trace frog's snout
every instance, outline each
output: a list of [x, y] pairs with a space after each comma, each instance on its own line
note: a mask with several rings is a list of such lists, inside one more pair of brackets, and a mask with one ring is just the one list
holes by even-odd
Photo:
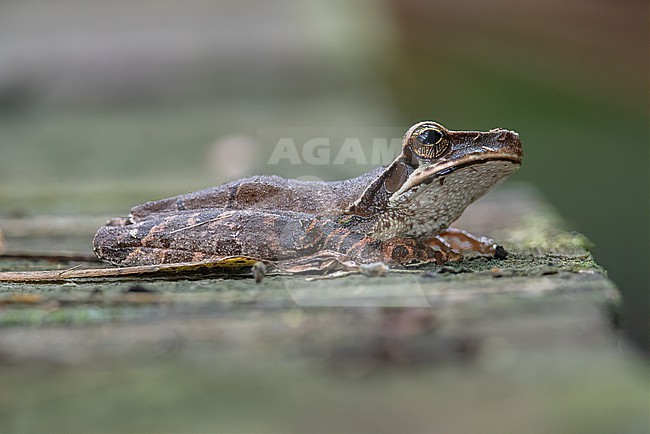
[[514, 161], [520, 163], [523, 156], [522, 144], [518, 133], [511, 130], [501, 128], [497, 128], [489, 131], [491, 144], [488, 146], [490, 150], [494, 150]]
[[520, 140], [519, 135], [517, 132], [510, 130], [502, 129], [498, 129], [494, 131], [497, 135], [496, 140], [499, 142], [509, 142], [513, 143], [520, 144]]

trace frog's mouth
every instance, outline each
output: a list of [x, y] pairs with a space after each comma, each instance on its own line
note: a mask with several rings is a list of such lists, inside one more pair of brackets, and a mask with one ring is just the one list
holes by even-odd
[[[502, 180], [518, 170], [521, 164], [521, 153], [476, 153], [468, 154], [460, 158], [451, 160], [446, 162], [439, 162], [425, 166], [421, 166], [412, 173], [397, 192], [395, 192], [394, 197], [398, 197], [406, 192], [415, 188], [423, 184], [426, 185], [430, 184], [436, 180], [463, 169], [469, 169], [467, 177], [472, 179], [471, 170], [476, 166], [491, 162], [502, 162], [506, 163], [501, 170], [500, 176], [492, 175], [492, 182], [496, 185]], [[474, 170], [479, 174], [480, 170]]]

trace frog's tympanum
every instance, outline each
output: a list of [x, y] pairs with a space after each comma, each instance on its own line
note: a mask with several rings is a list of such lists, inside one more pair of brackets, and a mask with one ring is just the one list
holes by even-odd
[[449, 130], [436, 122], [426, 121], [415, 124], [405, 134], [400, 155], [387, 167], [380, 167], [356, 178], [330, 182], [293, 180], [275, 176], [254, 176], [204, 190], [144, 204], [132, 208], [129, 218], [115, 218], [97, 232], [94, 241], [94, 250], [99, 258], [114, 265], [125, 266], [217, 260], [231, 256], [245, 256], [269, 263], [282, 270], [291, 272], [329, 271], [339, 267], [351, 270], [363, 264], [382, 262], [391, 266], [453, 260], [470, 251], [500, 257], [506, 252], [487, 238], [477, 238], [463, 231], [447, 228], [471, 203], [491, 190], [519, 168], [523, 156], [518, 133], [503, 129], [494, 129], [486, 132]]

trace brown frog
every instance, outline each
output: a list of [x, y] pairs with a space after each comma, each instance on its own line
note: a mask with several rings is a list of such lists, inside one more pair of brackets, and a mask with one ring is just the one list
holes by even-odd
[[327, 271], [337, 268], [354, 269], [363, 264], [381, 262], [391, 265], [447, 261], [458, 258], [468, 251], [503, 256], [506, 252], [487, 238], [477, 238], [463, 231], [447, 228], [471, 203], [495, 187], [518, 169], [523, 156], [518, 133], [503, 129], [494, 129], [486, 132], [449, 130], [436, 122], [424, 121], [413, 125], [404, 135], [401, 154], [387, 167], [380, 167], [353, 179], [329, 182], [296, 180], [266, 175], [254, 176], [211, 188], [144, 204], [132, 208], [129, 218], [114, 218], [96, 233], [93, 249], [99, 258], [114, 265], [127, 266], [216, 260], [230, 256], [244, 256], [261, 260], [288, 272]]

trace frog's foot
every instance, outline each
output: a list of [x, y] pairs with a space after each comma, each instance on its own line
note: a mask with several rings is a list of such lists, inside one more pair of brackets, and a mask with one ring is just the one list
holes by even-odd
[[359, 272], [359, 264], [346, 255], [335, 251], [325, 250], [312, 255], [293, 259], [279, 261], [274, 263], [275, 267], [282, 271], [290, 273], [330, 273], [338, 271], [342, 271]]
[[436, 235], [425, 239], [424, 243], [431, 247], [436, 253], [437, 262], [441, 263], [459, 260], [464, 256], [474, 254], [492, 256], [497, 259], [504, 259], [507, 255], [507, 251], [501, 246], [496, 244], [492, 239], [485, 237], [477, 237], [465, 231], [459, 229], [449, 228]]

